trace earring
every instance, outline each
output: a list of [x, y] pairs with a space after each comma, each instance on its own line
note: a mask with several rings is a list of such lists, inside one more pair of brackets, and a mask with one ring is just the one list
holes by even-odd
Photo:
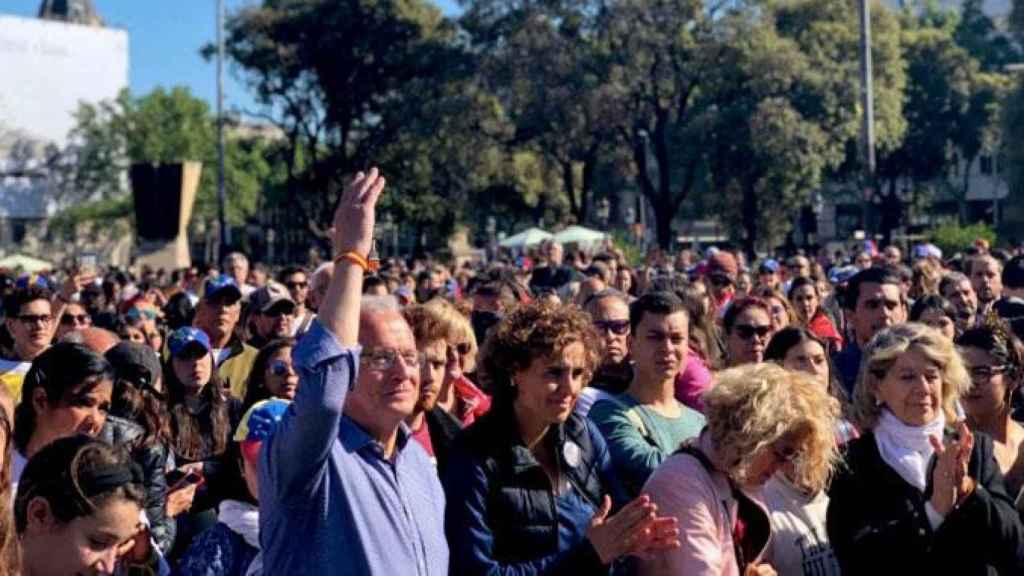
[[880, 407], [884, 405], [884, 402], [882, 401], [877, 397], [875, 397], [874, 402], [874, 406], [876, 407]]

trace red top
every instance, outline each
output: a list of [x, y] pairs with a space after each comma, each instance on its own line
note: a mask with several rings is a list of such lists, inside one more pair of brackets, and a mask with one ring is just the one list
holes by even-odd
[[464, 427], [472, 424], [475, 420], [488, 412], [491, 406], [491, 398], [467, 378], [463, 376], [454, 382], [454, 391], [456, 398], [454, 409], [454, 416], [461, 421]]
[[411, 437], [418, 442], [432, 459], [436, 457], [433, 449], [428, 427], [425, 420], [424, 420], [418, 429], [412, 431]]
[[830, 346], [833, 352], [843, 349], [844, 344], [844, 340], [826, 314], [819, 308], [808, 325], [808, 330], [820, 338], [824, 339]]

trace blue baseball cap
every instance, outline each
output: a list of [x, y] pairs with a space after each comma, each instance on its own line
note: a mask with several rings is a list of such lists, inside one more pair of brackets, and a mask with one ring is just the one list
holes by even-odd
[[184, 352], [199, 345], [206, 352], [210, 352], [211, 348], [210, 340], [205, 332], [196, 328], [186, 326], [178, 329], [173, 332], [168, 339], [168, 347], [172, 356], [179, 356]]
[[757, 270], [761, 273], [770, 273], [774, 274], [778, 272], [780, 268], [779, 262], [774, 259], [769, 258], [761, 262]]
[[207, 281], [204, 288], [204, 299], [209, 299], [227, 293], [226, 291], [230, 291], [234, 294], [236, 299], [242, 299], [242, 292], [233, 278], [225, 274], [222, 274]]
[[832, 268], [828, 273], [828, 279], [831, 284], [836, 285], [844, 284], [861, 270], [855, 266], [842, 266]]

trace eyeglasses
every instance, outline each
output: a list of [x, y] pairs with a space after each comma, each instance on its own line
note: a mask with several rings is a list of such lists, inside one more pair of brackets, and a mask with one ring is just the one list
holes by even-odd
[[710, 278], [712, 284], [716, 286], [727, 286], [732, 285], [733, 281], [727, 276], [723, 275], [712, 275]]
[[293, 365], [289, 362], [282, 360], [275, 360], [270, 366], [271, 373], [276, 376], [281, 377], [293, 372]]
[[308, 288], [308, 282], [303, 281], [301, 282], [288, 282], [284, 284], [288, 289], [293, 290], [305, 289]]
[[368, 365], [371, 369], [379, 371], [387, 371], [393, 369], [398, 363], [399, 357], [408, 368], [417, 369], [424, 360], [424, 354], [414, 351], [399, 351], [392, 349], [379, 349], [364, 353], [360, 358], [360, 362]]
[[464, 342], [452, 346], [451, 348], [455, 350], [460, 356], [466, 356], [470, 354], [471, 350], [471, 346], [468, 342]]
[[968, 370], [971, 380], [975, 382], [988, 382], [994, 377], [1002, 374], [1007, 371], [1007, 366], [1003, 365], [994, 365], [990, 366], [977, 366], [969, 367]]
[[630, 322], [627, 320], [601, 320], [592, 322], [594, 326], [601, 334], [609, 331], [616, 335], [625, 335], [629, 332], [630, 326]]
[[87, 314], [80, 314], [76, 315], [72, 314], [63, 314], [61, 318], [60, 323], [65, 326], [86, 325], [91, 322], [91, 317]]
[[770, 326], [766, 325], [757, 326], [751, 325], [737, 325], [733, 327], [733, 331], [741, 338], [745, 340], [749, 340], [754, 337], [755, 333], [759, 338], [764, 338], [769, 334], [771, 330]]
[[28, 324], [49, 324], [53, 321], [53, 317], [50, 315], [38, 315], [27, 314], [23, 315], [18, 315], [16, 318], [23, 323]]

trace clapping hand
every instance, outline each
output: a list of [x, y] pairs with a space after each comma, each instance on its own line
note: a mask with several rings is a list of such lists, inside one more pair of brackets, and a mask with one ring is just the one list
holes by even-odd
[[961, 502], [973, 492], [976, 483], [968, 474], [968, 466], [973, 448], [974, 436], [963, 422], [958, 422], [956, 426], [959, 438], [955, 438], [946, 444], [934, 437], [929, 438], [937, 456], [937, 461], [932, 478], [933, 493], [930, 502], [938, 513], [946, 516]]
[[614, 515], [609, 516], [612, 504], [610, 498], [606, 495], [603, 500], [602, 506], [592, 518], [587, 536], [603, 563], [608, 564], [620, 557], [628, 555], [644, 556], [653, 552], [673, 549], [680, 546], [677, 518], [657, 517], [657, 506], [645, 495], [641, 495], [626, 505]]

